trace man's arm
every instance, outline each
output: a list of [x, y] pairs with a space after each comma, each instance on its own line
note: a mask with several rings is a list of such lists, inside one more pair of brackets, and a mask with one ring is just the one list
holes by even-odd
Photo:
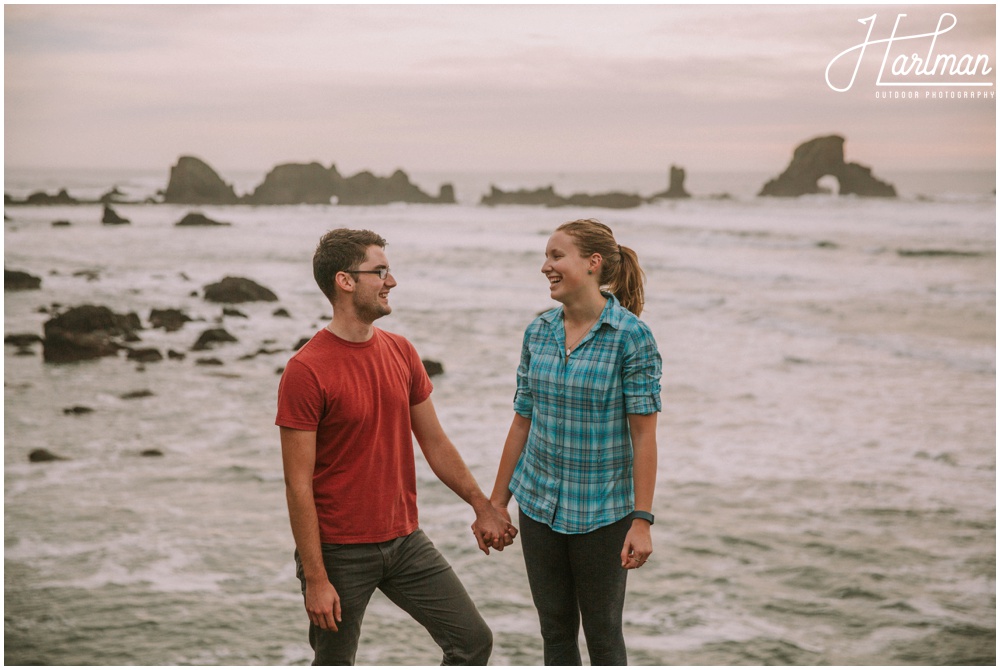
[[292, 532], [302, 565], [306, 582], [305, 607], [311, 622], [324, 629], [336, 631], [341, 617], [340, 597], [330, 582], [323, 561], [318, 520], [313, 492], [313, 476], [316, 454], [316, 432], [295, 430], [281, 427], [280, 432], [286, 496]]
[[413, 432], [433, 472], [442, 482], [473, 507], [477, 518], [471, 527], [481, 550], [488, 555], [490, 546], [498, 550], [511, 543], [517, 531], [494, 508], [484, 494], [456, 448], [444, 432], [430, 398], [411, 407], [411, 424]]

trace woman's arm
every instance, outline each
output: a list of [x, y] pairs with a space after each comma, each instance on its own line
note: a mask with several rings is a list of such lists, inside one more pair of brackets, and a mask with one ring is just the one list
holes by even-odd
[[509, 488], [512, 477], [522, 453], [530, 431], [531, 419], [515, 412], [504, 446], [497, 474], [493, 491], [490, 498], [491, 503], [509, 520], [509, 513], [507, 507], [512, 496]]
[[[643, 415], [629, 414], [628, 419], [633, 448], [633, 473], [636, 511], [651, 512], [657, 472], [656, 413]], [[633, 519], [631, 527], [627, 535], [621, 554], [623, 568], [630, 569], [641, 567], [653, 551], [649, 522], [642, 519]]]

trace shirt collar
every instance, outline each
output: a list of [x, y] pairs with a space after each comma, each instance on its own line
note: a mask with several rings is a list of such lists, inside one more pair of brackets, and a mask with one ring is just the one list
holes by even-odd
[[[616, 329], [620, 328], [622, 321], [625, 317], [625, 311], [620, 302], [613, 294], [602, 291], [601, 294], [608, 299], [606, 304], [598, 320], [598, 323], [606, 323], [610, 326]], [[555, 324], [557, 317], [561, 323], [561, 318], [563, 307], [559, 307], [549, 310], [542, 314], [540, 318], [550, 325]]]

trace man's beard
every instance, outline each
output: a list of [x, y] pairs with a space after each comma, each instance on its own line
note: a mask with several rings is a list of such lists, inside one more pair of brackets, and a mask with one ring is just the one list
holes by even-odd
[[364, 322], [368, 323], [372, 323], [376, 320], [391, 313], [391, 307], [384, 305], [378, 301], [378, 294], [376, 293], [373, 300], [363, 300], [355, 292], [354, 297], [354, 303], [357, 316]]

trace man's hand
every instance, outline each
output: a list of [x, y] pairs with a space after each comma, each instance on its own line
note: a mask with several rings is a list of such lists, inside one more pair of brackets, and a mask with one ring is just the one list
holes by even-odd
[[511, 545], [518, 532], [511, 522], [507, 509], [489, 504], [480, 506], [476, 510], [477, 517], [471, 528], [480, 549], [488, 556], [490, 547], [500, 551], [505, 547]]
[[634, 519], [626, 537], [621, 554], [622, 567], [626, 569], [633, 569], [641, 567], [648, 559], [653, 551], [650, 528], [650, 524], [646, 520]]
[[310, 622], [325, 630], [338, 631], [337, 623], [342, 620], [340, 598], [335, 588], [329, 581], [324, 579], [314, 583], [306, 582], [305, 606]]

